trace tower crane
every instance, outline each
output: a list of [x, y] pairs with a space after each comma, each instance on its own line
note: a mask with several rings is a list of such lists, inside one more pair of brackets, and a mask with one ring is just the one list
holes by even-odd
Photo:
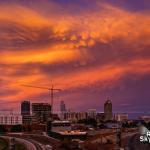
[[54, 86], [52, 83], [51, 88], [38, 86], [28, 85], [23, 84], [23, 85], [20, 86], [32, 87], [30, 88], [36, 88], [43, 89], [44, 91], [44, 89], [49, 91], [50, 92], [51, 102], [51, 114], [53, 114], [53, 105], [54, 95], [54, 91], [61, 91], [61, 89], [54, 88]]

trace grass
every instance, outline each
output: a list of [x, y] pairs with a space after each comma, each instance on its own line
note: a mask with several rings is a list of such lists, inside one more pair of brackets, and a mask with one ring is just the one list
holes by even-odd
[[15, 150], [26, 150], [26, 148], [22, 145], [18, 143], [16, 144], [15, 145]]
[[8, 142], [2, 139], [0, 139], [0, 150], [8, 150]]
[[[8, 142], [2, 139], [0, 139], [0, 150], [8, 150], [9, 145]], [[15, 150], [26, 150], [26, 148], [22, 145], [18, 143], [16, 143], [15, 146]]]

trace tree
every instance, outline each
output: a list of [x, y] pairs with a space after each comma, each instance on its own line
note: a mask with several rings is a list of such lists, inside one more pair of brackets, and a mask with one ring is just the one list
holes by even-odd
[[11, 128], [11, 132], [22, 132], [22, 125], [15, 125]]
[[96, 119], [92, 118], [86, 118], [88, 119], [79, 120], [78, 123], [82, 123], [88, 125], [92, 125], [93, 127], [97, 127], [97, 123]]
[[0, 133], [5, 133], [6, 131], [5, 127], [2, 125], [0, 125]]

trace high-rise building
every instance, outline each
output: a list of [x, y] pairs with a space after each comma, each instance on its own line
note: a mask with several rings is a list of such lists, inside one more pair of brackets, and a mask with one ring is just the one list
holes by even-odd
[[112, 120], [113, 119], [112, 106], [112, 102], [109, 100], [107, 100], [104, 104], [104, 109], [105, 121]]
[[46, 103], [32, 103], [32, 109], [33, 121], [32, 119], [33, 123], [46, 123], [50, 117], [51, 115], [51, 108], [50, 104]]
[[60, 104], [60, 110], [61, 112], [65, 112], [66, 111], [66, 107], [64, 101], [61, 101]]
[[21, 103], [21, 115], [30, 115], [30, 101], [24, 101], [22, 102]]
[[60, 101], [60, 119], [63, 120], [64, 120], [64, 114], [66, 111], [66, 107], [64, 101]]
[[24, 125], [28, 125], [31, 124], [32, 119], [31, 121], [30, 108], [30, 101], [22, 101], [21, 104], [21, 109], [22, 121]]

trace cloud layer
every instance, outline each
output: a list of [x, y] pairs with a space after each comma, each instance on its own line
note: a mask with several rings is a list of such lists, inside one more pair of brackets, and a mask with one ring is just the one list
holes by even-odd
[[[138, 92], [145, 93], [146, 97], [143, 101], [143, 106], [148, 103], [149, 94], [145, 92], [147, 85], [150, 80], [147, 76], [150, 74], [150, 27], [149, 5], [147, 1], [139, 2], [134, 6], [128, 1], [122, 1], [122, 3], [110, 1], [101, 1], [94, 0], [90, 6], [88, 0], [72, 2], [66, 0], [50, 1], [45, 0], [37, 2], [33, 1], [20, 3], [11, 1], [1, 2], [0, 9], [0, 72], [0, 86], [1, 84], [0, 100], [7, 103], [3, 105], [4, 109], [10, 101], [13, 107], [17, 107], [19, 102], [25, 99], [29, 99], [33, 101], [47, 101], [49, 98], [47, 92], [39, 89], [35, 89], [19, 86], [25, 84], [48, 86], [53, 82], [58, 87], [63, 88], [62, 92], [56, 95], [55, 109], [58, 109], [58, 102], [62, 99], [71, 107], [75, 109], [83, 110], [91, 107], [95, 107], [101, 111], [104, 100], [107, 96], [111, 98], [116, 108], [124, 103], [131, 103], [131, 107], [138, 100], [142, 98]], [[137, 89], [136, 94], [131, 92], [131, 86], [135, 89], [136, 85], [135, 83], [140, 84], [141, 88]], [[129, 92], [116, 92], [115, 89], [119, 87]], [[141, 3], [143, 4], [141, 10], [137, 5]], [[148, 83], [144, 82], [146, 77]], [[140, 103], [136, 103], [138, 108]], [[134, 84], [131, 83], [134, 79]]]

